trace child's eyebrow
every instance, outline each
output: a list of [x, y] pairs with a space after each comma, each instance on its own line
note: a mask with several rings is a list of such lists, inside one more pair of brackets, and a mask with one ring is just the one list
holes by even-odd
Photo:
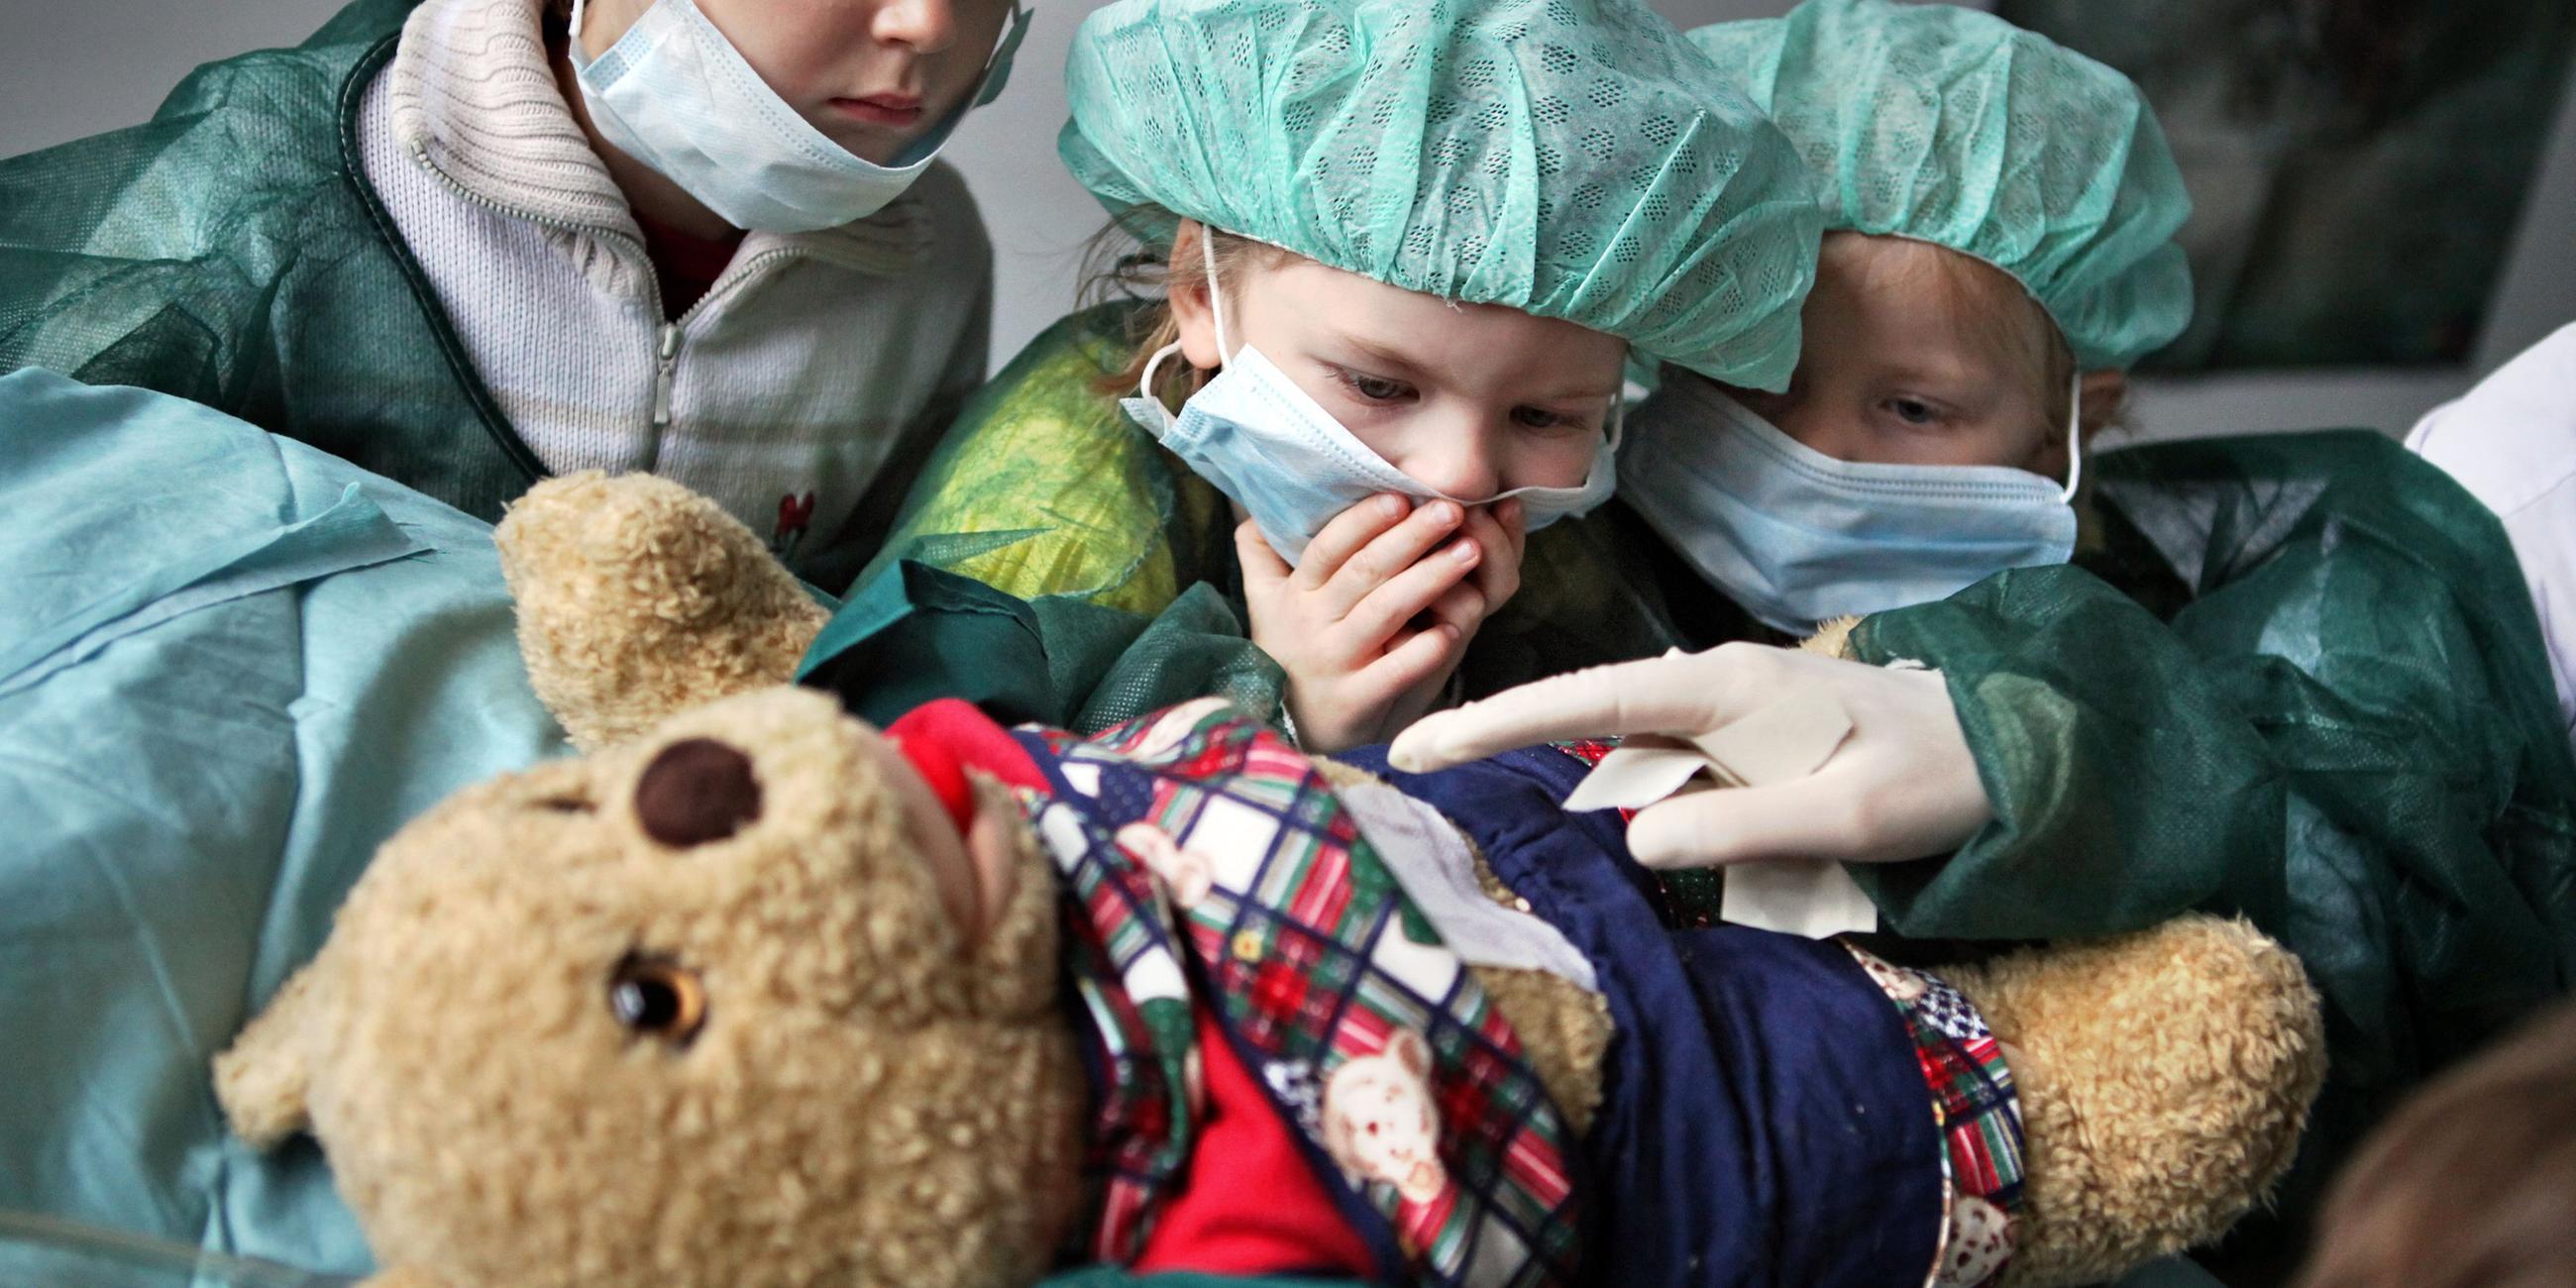
[[1354, 351], [1359, 358], [1387, 368], [1392, 368], [1396, 373], [1410, 375], [1419, 374], [1421, 369], [1415, 362], [1399, 353], [1367, 340], [1352, 336], [1342, 336], [1339, 341], [1348, 349]]
[[1999, 378], [1990, 370], [1979, 370], [1978, 364], [1954, 361], [1923, 361], [1914, 359], [1879, 356], [1871, 359], [1868, 365], [1868, 374], [1878, 379], [1919, 383], [1972, 390], [1994, 382]]

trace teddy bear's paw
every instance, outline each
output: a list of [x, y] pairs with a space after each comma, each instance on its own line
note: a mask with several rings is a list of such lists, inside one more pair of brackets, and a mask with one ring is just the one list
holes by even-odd
[[2010, 1284], [2085, 1284], [2110, 1279], [2152, 1259], [2213, 1241], [2265, 1195], [2288, 1165], [2325, 1069], [2319, 1000], [2294, 956], [2244, 922], [2193, 914], [2135, 934], [2032, 950], [1943, 974], [1972, 998], [2004, 1045], [2023, 1113], [2028, 1168], [2025, 1209], [2016, 1217]]
[[495, 535], [517, 610], [521, 648], [535, 689], [581, 748], [590, 749], [628, 741], [673, 713], [744, 690], [787, 681], [827, 616], [751, 531], [713, 502], [673, 482], [647, 475], [608, 476], [592, 471], [541, 482], [513, 505]]
[[315, 975], [309, 967], [291, 977], [272, 1000], [213, 1062], [213, 1079], [218, 1101], [233, 1131], [254, 1147], [265, 1150], [308, 1125], [309, 1068], [304, 1029], [317, 1005]]

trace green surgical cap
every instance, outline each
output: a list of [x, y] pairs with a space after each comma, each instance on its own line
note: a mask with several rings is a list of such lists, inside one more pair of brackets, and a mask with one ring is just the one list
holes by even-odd
[[1119, 0], [1092, 13], [1079, 29], [1066, 71], [1072, 114], [1058, 141], [1064, 162], [1126, 228], [1151, 244], [1168, 248], [1178, 216], [1258, 240], [1397, 286], [1454, 300], [1510, 306], [1625, 338], [1637, 352], [1737, 384], [1782, 389], [1798, 352], [1798, 311], [1811, 281], [1821, 226], [1810, 178], [1790, 144], [1663, 19], [1622, 0]]
[[1880, 0], [1809, 0], [1784, 18], [1720, 24], [1692, 31], [1690, 38], [1790, 136], [1820, 180], [1829, 227], [1923, 239], [1986, 260], [2016, 277], [2057, 321], [2082, 368], [2125, 367], [2175, 338], [2189, 322], [2192, 298], [2188, 266], [2173, 237], [2191, 212], [2190, 200], [2165, 139], [2138, 87], [2119, 72], [1991, 15], [1945, 5], [1902, 5]]

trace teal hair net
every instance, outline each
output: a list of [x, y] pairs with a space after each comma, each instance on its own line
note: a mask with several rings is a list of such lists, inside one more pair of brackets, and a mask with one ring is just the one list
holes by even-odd
[[2190, 214], [2190, 199], [2162, 132], [2135, 83], [2108, 67], [1988, 14], [1939, 4], [1914, 5], [1875, 0], [1808, 0], [1784, 18], [1720, 24], [1692, 31], [1690, 38], [1790, 136], [1821, 181], [1829, 227], [1923, 239], [1984, 259], [2016, 277], [2059, 324], [2081, 368], [2124, 367], [2172, 340], [2188, 324], [2192, 303], [2188, 266], [2173, 236]]
[[1798, 318], [1822, 230], [1809, 177], [1789, 143], [1662, 19], [1626, 0], [1119, 0], [1092, 13], [1078, 32], [1066, 72], [1073, 113], [1058, 142], [1064, 162], [1126, 228], [1150, 244], [1168, 246], [1178, 216], [1275, 245], [1382, 282], [1459, 301], [1506, 305], [1620, 336], [1641, 353], [1738, 384], [1782, 389], [1798, 349]]

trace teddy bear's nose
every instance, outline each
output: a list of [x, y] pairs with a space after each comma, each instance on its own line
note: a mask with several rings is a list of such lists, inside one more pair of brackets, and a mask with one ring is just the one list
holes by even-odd
[[693, 738], [671, 744], [656, 755], [641, 776], [635, 791], [635, 812], [641, 828], [650, 838], [667, 846], [683, 848], [725, 839], [759, 817], [762, 793], [749, 756], [727, 744], [708, 738]]

